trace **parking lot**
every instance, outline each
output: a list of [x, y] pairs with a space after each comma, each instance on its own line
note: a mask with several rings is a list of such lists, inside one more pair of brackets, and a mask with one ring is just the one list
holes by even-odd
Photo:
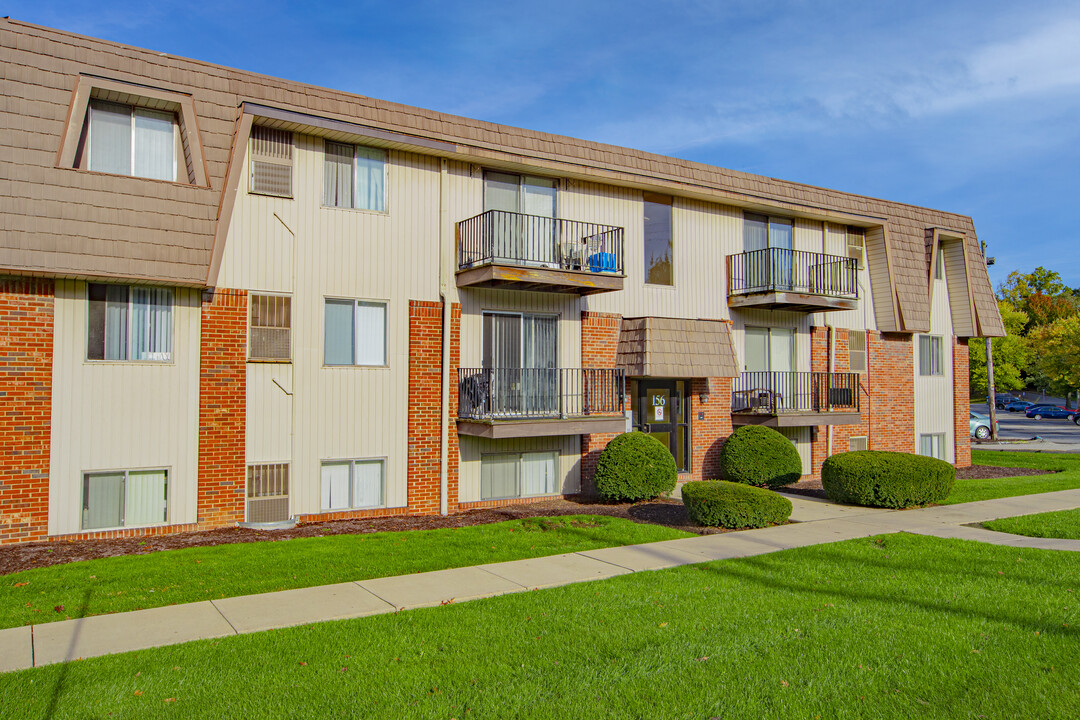
[[[1065, 419], [1050, 419], [1036, 420], [1026, 418], [1023, 412], [1010, 412], [1003, 410], [998, 410], [997, 417], [999, 425], [999, 438], [1004, 439], [1030, 439], [1037, 436], [1049, 441], [1063, 443], [1080, 443], [1080, 427]], [[980, 414], [989, 415], [989, 409], [985, 402], [980, 404], [972, 402], [970, 411]]]

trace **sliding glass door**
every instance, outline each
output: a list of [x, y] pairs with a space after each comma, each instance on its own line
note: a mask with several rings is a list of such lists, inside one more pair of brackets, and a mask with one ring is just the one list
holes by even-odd
[[502, 211], [489, 218], [494, 259], [525, 264], [554, 265], [558, 262], [557, 243], [554, 219], [556, 215], [556, 185], [554, 180], [499, 172], [486, 172], [484, 176], [484, 211]]
[[553, 316], [493, 312], [484, 314], [483, 343], [483, 366], [490, 381], [491, 410], [493, 414], [506, 416], [521, 415], [533, 416], [554, 415], [559, 413], [560, 388], [557, 355], [557, 317]]

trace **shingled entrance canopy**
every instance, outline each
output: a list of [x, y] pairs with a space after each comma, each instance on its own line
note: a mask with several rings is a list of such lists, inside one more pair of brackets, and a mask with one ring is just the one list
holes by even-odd
[[721, 321], [644, 317], [645, 318], [623, 318], [617, 352], [617, 367], [626, 371], [627, 376], [638, 377], [694, 378], [721, 377], [735, 377], [739, 375], [730, 333], [730, 324]]

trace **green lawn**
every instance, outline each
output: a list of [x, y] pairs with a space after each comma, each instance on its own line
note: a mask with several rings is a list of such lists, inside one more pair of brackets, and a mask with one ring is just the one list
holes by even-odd
[[189, 644], [0, 675], [0, 716], [14, 718], [419, 718], [726, 718], [1001, 718], [1074, 719], [1080, 702], [1080, 554], [1021, 549], [900, 534], [686, 567], [442, 607]]
[[690, 536], [683, 531], [604, 516], [577, 515], [552, 518], [532, 518], [463, 528], [347, 535], [204, 547], [86, 561], [29, 570], [0, 577], [0, 628], [211, 599], [382, 577], [622, 545], [652, 542]]
[[1033, 537], [1046, 538], [1080, 539], [1080, 509], [1069, 510], [1028, 515], [1000, 519], [983, 523], [984, 527], [997, 531]]
[[942, 504], [952, 504], [997, 498], [1024, 495], [1076, 488], [1080, 488], [1080, 455], [1039, 453], [986, 451], [972, 450], [972, 464], [1014, 467], [1024, 467], [1060, 471], [1052, 475], [990, 479], [958, 479], [951, 494]]

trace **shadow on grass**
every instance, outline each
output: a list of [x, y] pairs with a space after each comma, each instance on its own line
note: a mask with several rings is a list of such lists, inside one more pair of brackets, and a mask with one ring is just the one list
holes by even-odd
[[[66, 680], [71, 667], [74, 652], [83, 626], [79, 624], [72, 636], [66, 655], [66, 661], [62, 663], [56, 683], [43, 716], [43, 720], [51, 720], [55, 717], [60, 698], [63, 693]], [[84, 618], [88, 609], [92, 592], [92, 588], [86, 588], [78, 611], [74, 617], [78, 619]]]

